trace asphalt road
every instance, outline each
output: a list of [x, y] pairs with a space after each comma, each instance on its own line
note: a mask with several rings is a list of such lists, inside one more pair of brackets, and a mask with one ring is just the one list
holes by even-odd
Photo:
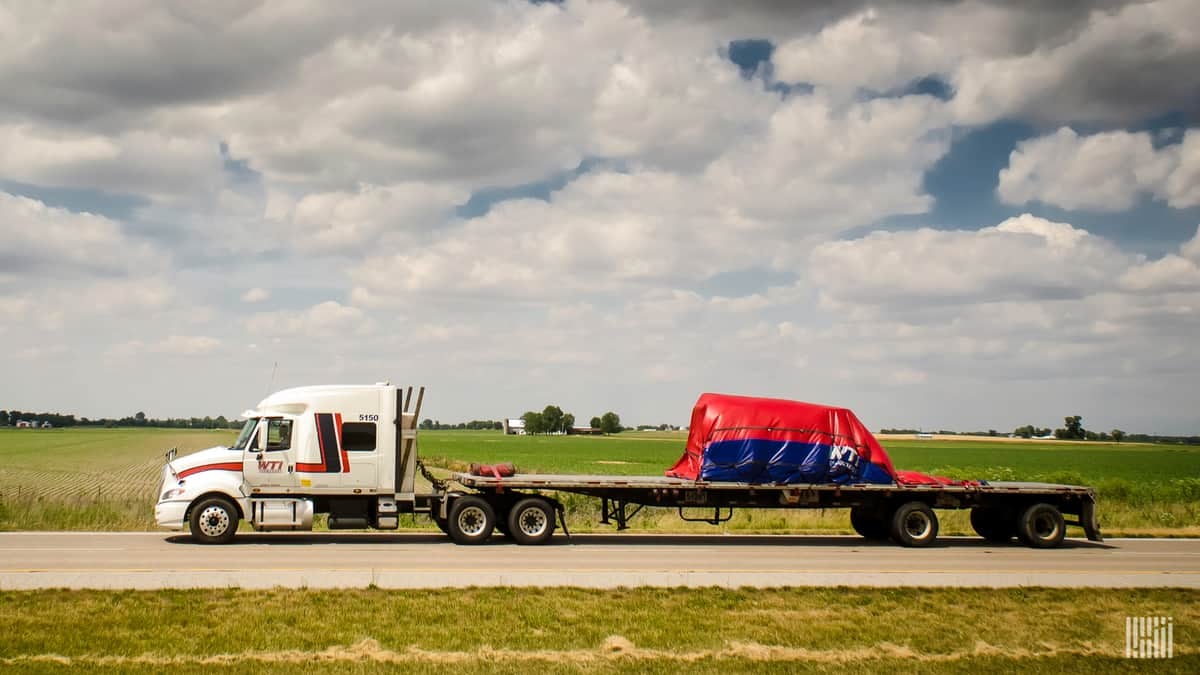
[[572, 586], [606, 588], [622, 586], [938, 586], [1177, 587], [1200, 588], [1200, 539], [1127, 539], [1096, 543], [1070, 539], [1058, 550], [1033, 550], [1018, 545], [996, 546], [975, 538], [945, 538], [934, 548], [908, 549], [841, 536], [647, 535], [634, 534], [557, 536], [549, 546], [519, 547], [499, 537], [481, 547], [456, 546], [441, 534], [317, 533], [240, 534], [232, 545], [198, 546], [184, 536], [167, 533], [0, 533], [0, 590], [65, 587], [123, 589], [226, 587], [360, 587], [409, 588], [487, 586]]

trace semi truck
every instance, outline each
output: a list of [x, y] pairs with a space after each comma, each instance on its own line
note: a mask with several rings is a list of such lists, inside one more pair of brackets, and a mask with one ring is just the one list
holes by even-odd
[[[893, 470], [882, 448], [848, 410], [781, 401], [704, 395], [694, 412], [687, 450], [677, 465], [661, 476], [573, 475], [516, 473], [497, 464], [438, 478], [419, 459], [417, 422], [425, 391], [388, 384], [309, 386], [274, 392], [242, 415], [247, 419], [234, 443], [182, 456], [168, 451], [154, 512], [159, 527], [187, 531], [199, 544], [231, 543], [244, 520], [256, 531], [311, 531], [316, 514], [326, 514], [328, 529], [398, 530], [402, 513], [427, 516], [458, 545], [483, 544], [497, 532], [519, 545], [547, 544], [560, 526], [569, 537], [563, 505], [554, 495], [572, 493], [598, 498], [601, 522], [625, 530], [631, 518], [645, 507], [677, 509], [680, 518], [718, 524], [731, 519], [734, 509], [849, 509], [851, 525], [863, 537], [911, 547], [931, 546], [939, 536], [937, 510], [969, 509], [972, 526], [979, 535], [997, 544], [1017, 539], [1030, 547], [1049, 548], [1062, 544], [1068, 526], [1081, 527], [1088, 540], [1101, 541], [1094, 491], [1091, 487], [1021, 482], [954, 481]], [[819, 421], [795, 427], [794, 409]], [[801, 459], [784, 462], [799, 449]], [[797, 441], [821, 436], [834, 440]]]

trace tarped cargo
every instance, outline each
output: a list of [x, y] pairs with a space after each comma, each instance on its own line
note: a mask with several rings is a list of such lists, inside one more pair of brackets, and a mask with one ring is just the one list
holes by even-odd
[[891, 483], [896, 481], [896, 473], [887, 454], [866, 427], [847, 409], [786, 400], [705, 393], [700, 397], [693, 410], [687, 445], [683, 456], [665, 475], [695, 480], [782, 484], [799, 483]]

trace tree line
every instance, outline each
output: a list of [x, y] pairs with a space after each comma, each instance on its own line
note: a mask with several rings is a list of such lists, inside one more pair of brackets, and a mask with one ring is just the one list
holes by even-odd
[[473, 420], [469, 422], [451, 423], [444, 424], [437, 420], [427, 418], [420, 423], [419, 428], [425, 430], [503, 430], [503, 422], [496, 420]]
[[[567, 433], [575, 426], [576, 416], [569, 412], [565, 412], [558, 405], [548, 405], [541, 411], [527, 411], [521, 416], [526, 434], [550, 434]], [[619, 415], [614, 412], [610, 411], [590, 419], [589, 424], [590, 428], [597, 429], [606, 434], [614, 434], [623, 431]]]
[[16, 426], [18, 422], [25, 421], [40, 425], [48, 421], [53, 427], [74, 427], [78, 426], [111, 428], [118, 427], [188, 428], [209, 429], [236, 429], [241, 427], [243, 422], [239, 420], [229, 420], [224, 416], [210, 417], [170, 418], [160, 419], [147, 417], [144, 412], [139, 411], [133, 415], [120, 418], [105, 418], [91, 419], [87, 417], [78, 417], [74, 414], [25, 412], [17, 410], [0, 410], [0, 426]]

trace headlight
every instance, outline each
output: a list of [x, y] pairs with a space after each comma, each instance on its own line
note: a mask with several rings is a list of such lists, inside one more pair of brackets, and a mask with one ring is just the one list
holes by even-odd
[[186, 491], [182, 484], [179, 486], [165, 490], [162, 494], [159, 501], [166, 501], [182, 495]]

